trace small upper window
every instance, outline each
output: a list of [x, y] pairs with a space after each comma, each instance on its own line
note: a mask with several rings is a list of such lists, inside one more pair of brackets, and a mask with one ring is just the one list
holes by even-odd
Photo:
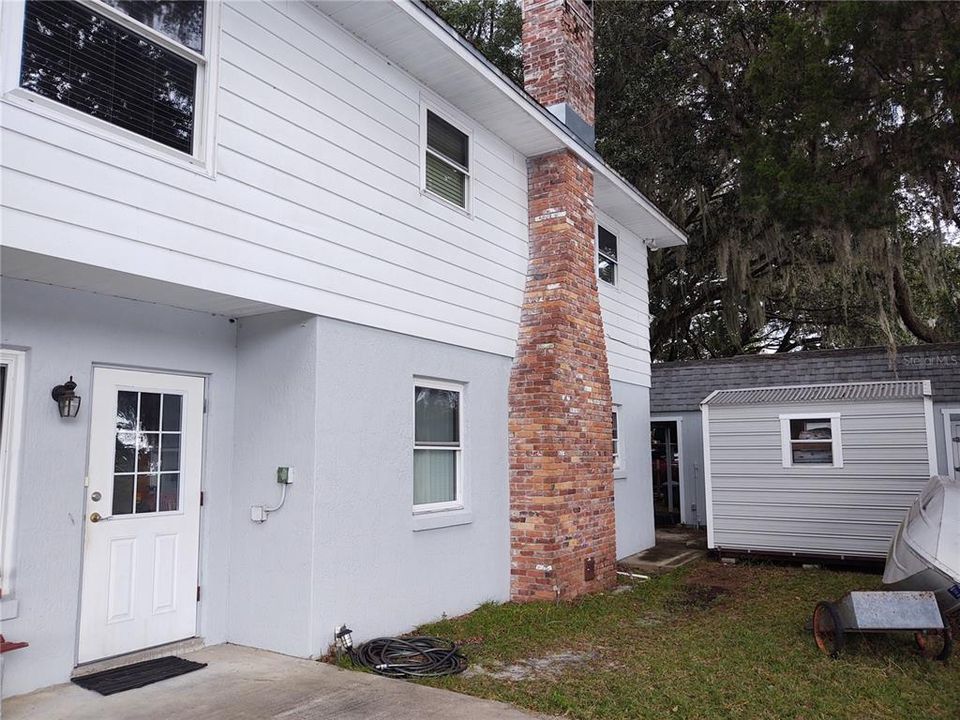
[[839, 432], [839, 417], [834, 415], [825, 417], [797, 417], [781, 416], [781, 427], [783, 442], [783, 463], [785, 467], [804, 465], [824, 465], [842, 467], [842, 462]]
[[466, 209], [469, 185], [469, 136], [430, 110], [426, 110], [425, 189], [456, 206]]
[[598, 258], [598, 275], [600, 279], [612, 285], [617, 285], [618, 265], [618, 256], [617, 237], [605, 228], [598, 225], [597, 230]]
[[462, 506], [461, 472], [461, 392], [458, 386], [435, 383], [419, 383], [415, 386], [414, 481], [414, 507], [416, 511], [445, 509]]
[[[184, 2], [102, 0], [95, 12], [89, 5], [69, 0], [26, 0], [20, 87], [188, 155], [195, 152], [197, 99], [203, 58], [205, 9], [203, 0], [188, 0]], [[130, 30], [128, 17], [146, 27]]]

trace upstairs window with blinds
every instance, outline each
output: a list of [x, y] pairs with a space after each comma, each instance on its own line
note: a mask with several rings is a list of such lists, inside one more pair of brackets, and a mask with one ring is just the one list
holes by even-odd
[[469, 136], [452, 124], [428, 109], [426, 115], [425, 187], [427, 191], [452, 204], [464, 209], [468, 207], [470, 147]]
[[598, 278], [611, 285], [617, 285], [618, 267], [618, 239], [614, 234], [598, 224], [597, 229], [598, 259], [597, 258]]
[[205, 62], [204, 49], [205, 3], [201, 0], [98, 0], [95, 10], [88, 4], [64, 0], [26, 0], [19, 86], [90, 116], [183, 153], [194, 154], [197, 140], [198, 88]]

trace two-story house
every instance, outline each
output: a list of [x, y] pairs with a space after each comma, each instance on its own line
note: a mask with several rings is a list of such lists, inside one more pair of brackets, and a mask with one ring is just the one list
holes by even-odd
[[602, 161], [593, 148], [593, 45], [591, 4], [585, 0], [524, 0], [525, 91], [518, 88], [419, 2], [7, 0], [0, 11], [2, 163], [2, 579], [2, 631], [7, 641], [30, 644], [2, 655], [4, 695], [67, 680], [77, 666], [191, 638], [248, 645], [304, 657], [324, 653], [337, 623], [348, 622], [360, 638], [403, 631], [442, 614], [466, 613], [481, 602], [566, 597], [611, 585], [617, 558], [653, 545], [649, 457], [648, 249], [684, 243], [684, 233]]

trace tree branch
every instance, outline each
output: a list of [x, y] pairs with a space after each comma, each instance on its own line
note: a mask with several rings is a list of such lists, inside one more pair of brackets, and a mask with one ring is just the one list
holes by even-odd
[[893, 276], [895, 296], [895, 304], [899, 315], [907, 329], [918, 339], [927, 343], [933, 343], [944, 342], [940, 333], [917, 316], [912, 306], [910, 289], [899, 264], [895, 264], [893, 270]]

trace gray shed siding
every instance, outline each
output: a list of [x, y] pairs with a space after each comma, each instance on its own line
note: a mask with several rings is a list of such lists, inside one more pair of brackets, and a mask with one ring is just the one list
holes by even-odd
[[[802, 555], [883, 558], [894, 533], [905, 512], [931, 474], [928, 444], [929, 408], [922, 397], [898, 400], [741, 405], [705, 405], [704, 421], [708, 442], [703, 446], [708, 467], [709, 543], [711, 548]], [[843, 466], [783, 467], [780, 414], [808, 414], [815, 417], [839, 412]]]
[[735, 388], [754, 388], [786, 385], [901, 380], [929, 380], [932, 387], [934, 406], [934, 430], [938, 473], [960, 477], [959, 463], [954, 462], [952, 446], [945, 433], [944, 412], [950, 417], [960, 417], [960, 343], [900, 347], [894, 356], [884, 347], [860, 348], [842, 350], [810, 351], [763, 355], [750, 355], [704, 360], [654, 364], [652, 368], [651, 413], [654, 417], [682, 417], [684, 426], [681, 464], [684, 481], [685, 524], [705, 523], [705, 510], [693, 514], [691, 508], [697, 497], [704, 494], [704, 467], [703, 444], [695, 439], [700, 423], [700, 403], [714, 391]]

